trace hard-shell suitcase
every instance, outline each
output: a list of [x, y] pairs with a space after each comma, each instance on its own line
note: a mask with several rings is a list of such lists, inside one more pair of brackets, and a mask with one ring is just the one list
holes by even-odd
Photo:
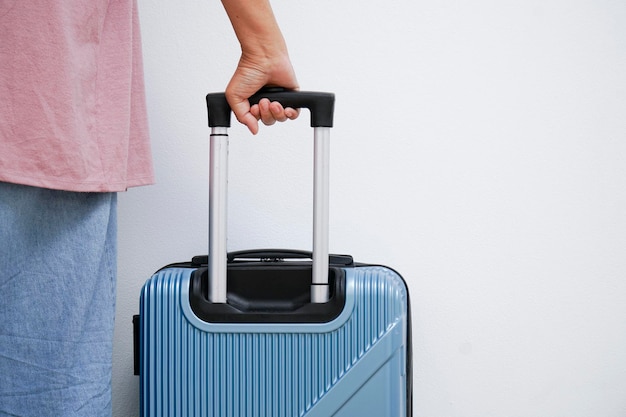
[[226, 171], [230, 109], [221, 93], [207, 95], [211, 133], [210, 158], [209, 256], [196, 256], [189, 262], [168, 265], [156, 273], [145, 283], [140, 296], [140, 314], [135, 319], [136, 371], [140, 376], [140, 408], [142, 417], [329, 417], [412, 417], [410, 311], [408, 289], [398, 273], [386, 267], [354, 263], [349, 255], [328, 255], [328, 163], [329, 129], [332, 125], [334, 94], [266, 90], [251, 101], [258, 101], [261, 95], [281, 102], [284, 106], [309, 108], [315, 133], [314, 216], [313, 253], [288, 250], [267, 250], [226, 253]]

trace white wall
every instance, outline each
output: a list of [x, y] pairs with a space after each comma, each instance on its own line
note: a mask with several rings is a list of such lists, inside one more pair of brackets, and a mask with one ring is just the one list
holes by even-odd
[[[334, 91], [337, 95], [336, 126], [332, 133], [331, 252], [352, 253], [358, 261], [385, 263], [399, 270], [409, 282], [413, 305], [415, 417], [622, 417], [626, 415], [626, 3], [622, 0], [510, 0], [438, 1], [274, 0], [274, 6], [289, 46], [302, 89]], [[137, 312], [140, 287], [152, 272], [164, 264], [206, 252], [207, 206], [207, 132], [204, 94], [224, 88], [235, 66], [239, 49], [219, 1], [140, 0], [149, 112], [158, 185], [120, 195], [119, 291], [114, 366], [114, 410], [117, 417], [135, 416], [138, 412], [138, 379], [132, 375], [131, 316]], [[295, 123], [264, 130], [253, 139], [239, 126], [231, 129], [230, 248], [281, 247], [309, 248], [311, 137], [306, 113]]]

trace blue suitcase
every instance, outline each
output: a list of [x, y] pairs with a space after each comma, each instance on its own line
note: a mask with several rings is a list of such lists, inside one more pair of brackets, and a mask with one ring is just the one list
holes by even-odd
[[140, 408], [142, 417], [358, 417], [412, 417], [411, 338], [409, 297], [406, 284], [398, 273], [386, 267], [355, 263], [348, 255], [328, 255], [328, 129], [332, 124], [334, 95], [326, 93], [266, 91], [261, 95], [291, 107], [308, 107], [311, 112], [311, 123], [315, 130], [315, 162], [313, 251], [267, 250], [226, 253], [226, 167], [230, 111], [222, 93], [207, 96], [210, 125], [212, 129], [210, 150], [209, 255], [196, 257], [189, 262], [168, 265], [156, 273], [145, 283], [140, 296], [140, 313], [136, 320], [136, 371], [140, 376]]

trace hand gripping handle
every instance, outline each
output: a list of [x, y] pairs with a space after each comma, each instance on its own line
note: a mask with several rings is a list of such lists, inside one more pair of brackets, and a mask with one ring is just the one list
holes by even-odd
[[[262, 98], [280, 102], [284, 107], [307, 108], [311, 111], [311, 125], [314, 129], [314, 166], [313, 251], [313, 271], [311, 291], [311, 302], [322, 303], [328, 301], [329, 231], [329, 132], [333, 122], [334, 102], [334, 94], [328, 93], [292, 91], [271, 88], [262, 90], [249, 99], [252, 105]], [[227, 214], [227, 190], [228, 136], [227, 131], [230, 126], [230, 109], [223, 93], [207, 94], [207, 102], [211, 135], [210, 147], [209, 210], [209, 255], [208, 259], [209, 293], [209, 300], [215, 303], [225, 303], [227, 294], [226, 278], [227, 270]]]
[[[311, 116], [311, 127], [333, 127], [334, 104], [335, 98], [333, 93], [302, 91], [287, 90], [280, 88], [263, 88], [249, 99], [251, 105], [257, 104], [262, 98], [267, 98], [271, 101], [276, 101], [280, 103], [285, 107], [298, 108], [306, 108], [310, 110]], [[211, 93], [206, 96], [208, 111], [209, 127], [231, 127], [231, 109], [225, 97], [224, 93]]]

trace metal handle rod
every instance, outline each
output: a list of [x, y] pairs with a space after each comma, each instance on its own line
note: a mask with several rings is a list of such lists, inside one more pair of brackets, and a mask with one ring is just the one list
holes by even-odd
[[209, 280], [208, 299], [214, 303], [226, 303], [227, 289], [226, 279], [227, 275], [227, 197], [228, 175], [228, 133], [226, 127], [213, 127], [211, 131], [209, 151], [209, 240], [208, 272]]
[[[209, 280], [208, 299], [214, 303], [227, 303], [227, 204], [228, 172], [228, 133], [226, 127], [213, 127], [211, 131], [209, 151], [209, 245], [208, 268]], [[311, 297], [312, 303], [323, 303], [329, 300], [329, 283], [328, 279], [329, 261], [329, 186], [330, 128], [317, 126], [314, 130], [314, 162], [313, 255]]]
[[311, 291], [311, 303], [323, 303], [329, 300], [329, 282], [328, 278], [329, 264], [329, 182], [330, 138], [330, 127], [315, 127], [314, 132], [314, 191], [313, 200], [314, 204], [313, 215], [313, 277]]

